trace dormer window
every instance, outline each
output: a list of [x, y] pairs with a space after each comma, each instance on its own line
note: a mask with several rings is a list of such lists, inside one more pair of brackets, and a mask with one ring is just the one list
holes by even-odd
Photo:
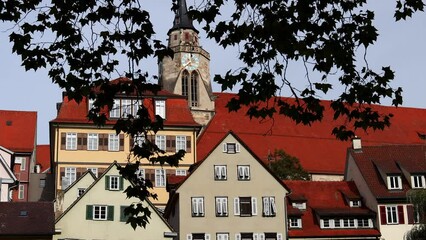
[[423, 175], [413, 175], [411, 176], [412, 188], [425, 188], [425, 176]]
[[166, 101], [164, 100], [155, 100], [155, 114], [161, 117], [161, 118], [166, 119]]
[[361, 207], [361, 201], [359, 200], [350, 200], [350, 207]]
[[121, 118], [119, 117], [127, 118], [129, 114], [130, 115], [136, 116], [140, 106], [141, 102], [137, 100], [125, 99], [114, 99], [113, 105], [111, 110], [109, 114], [110, 118]]
[[240, 145], [237, 143], [224, 143], [223, 146], [223, 152], [227, 153], [231, 153], [232, 154], [240, 152]]
[[402, 184], [401, 177], [396, 175], [392, 176], [388, 176], [387, 179], [388, 189], [391, 190], [398, 190], [402, 189]]
[[293, 202], [292, 205], [293, 207], [298, 209], [301, 210], [306, 210], [306, 202]]

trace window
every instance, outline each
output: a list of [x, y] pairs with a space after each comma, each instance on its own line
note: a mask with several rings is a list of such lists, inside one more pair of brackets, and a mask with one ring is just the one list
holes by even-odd
[[399, 176], [388, 176], [387, 178], [388, 184], [388, 188], [389, 190], [402, 189], [401, 177]]
[[184, 169], [176, 169], [175, 175], [178, 176], [186, 176], [187, 175], [187, 171]]
[[210, 240], [210, 234], [198, 233], [195, 233], [191, 234], [187, 234], [187, 235], [186, 239], [189, 240]]
[[44, 188], [46, 185], [46, 179], [40, 179], [39, 186], [40, 188]]
[[122, 99], [121, 102], [121, 116], [124, 118], [128, 118], [126, 117], [129, 117], [127, 116], [132, 114], [132, 100], [128, 99]]
[[182, 95], [184, 96], [188, 96], [188, 81], [189, 75], [188, 71], [184, 70], [182, 74]]
[[257, 215], [257, 199], [253, 197], [240, 197], [238, 198], [234, 198], [234, 215], [247, 216]]
[[237, 170], [238, 180], [250, 180], [250, 166], [237, 166]]
[[126, 99], [114, 99], [114, 102], [112, 108], [110, 112], [110, 118], [121, 118], [119, 117], [127, 118], [129, 114], [130, 115], [136, 116], [138, 110], [140, 106], [140, 101], [136, 100]]
[[98, 150], [99, 142], [98, 138], [98, 134], [96, 133], [89, 133], [88, 136], [87, 146], [87, 150]]
[[192, 208], [192, 216], [195, 217], [203, 217], [204, 215], [204, 198], [202, 197], [192, 197], [191, 199], [192, 205], [191, 210]]
[[217, 233], [216, 235], [216, 239], [219, 240], [229, 240], [229, 233]]
[[119, 151], [119, 135], [113, 134], [109, 134], [108, 141], [108, 151]]
[[141, 168], [139, 168], [135, 173], [138, 179], [140, 180], [145, 179], [145, 169]]
[[302, 223], [301, 218], [289, 218], [289, 227], [292, 228], [302, 228]]
[[195, 71], [191, 73], [191, 106], [194, 107], [198, 106], [198, 75]]
[[186, 152], [186, 136], [176, 136], [176, 152], [180, 150], [185, 150]]
[[357, 219], [357, 224], [358, 228], [371, 228], [372, 226], [372, 221], [369, 221], [371, 220], [367, 218], [363, 218], [361, 219]]
[[25, 171], [26, 169], [26, 158], [25, 157], [21, 157], [20, 171]]
[[[247, 240], [253, 240], [254, 238], [254, 234], [252, 233], [240, 233], [238, 237], [236, 235], [236, 239]], [[256, 234], [256, 240], [257, 238], [258, 234], [257, 236]]]
[[292, 206], [295, 208], [297, 208], [301, 210], [306, 210], [306, 202], [292, 202]]
[[25, 195], [25, 186], [23, 185], [19, 185], [18, 194], [18, 199], [24, 199]]
[[114, 206], [100, 205], [86, 205], [86, 220], [92, 220], [109, 221], [113, 221], [114, 219]]
[[225, 197], [217, 197], [215, 198], [216, 206], [216, 216], [221, 217], [228, 216], [228, 209], [227, 198]]
[[411, 175], [412, 187], [413, 188], [425, 188], [425, 176], [423, 175], [413, 175], [412, 177]]
[[[68, 181], [68, 184], [72, 184], [76, 179], [76, 168], [72, 167], [68, 167], [66, 168], [65, 169], [65, 177]], [[68, 187], [67, 185], [66, 187]]]
[[119, 118], [120, 116], [120, 99], [114, 99], [113, 105], [111, 110], [110, 113], [110, 118]]
[[145, 138], [143, 134], [137, 134], [133, 136], [134, 146], [137, 146], [142, 147], [143, 143], [145, 142]]
[[359, 200], [351, 200], [350, 203], [350, 207], [360, 207], [361, 205], [361, 201]]
[[93, 220], [107, 220], [107, 206], [93, 206]]
[[97, 178], [98, 176], [98, 168], [87, 168], [87, 170], [91, 171]]
[[240, 152], [240, 145], [237, 143], [224, 143], [223, 146], [223, 152], [227, 153], [231, 153], [232, 154]]
[[322, 219], [320, 220], [321, 228], [331, 228], [331, 220], [329, 219]]
[[346, 228], [354, 228], [355, 226], [355, 219], [343, 219], [343, 227]]
[[165, 187], [166, 185], [166, 170], [162, 169], [155, 169], [155, 187]]
[[78, 188], [77, 194], [78, 193], [77, 197], [79, 197], [85, 192], [86, 188]]
[[161, 117], [161, 118], [166, 119], [166, 101], [164, 100], [155, 100], [155, 114]]
[[398, 216], [397, 207], [395, 206], [386, 206], [386, 214], [387, 224], [398, 224]]
[[215, 180], [226, 180], [227, 178], [227, 167], [224, 165], [215, 165], [214, 168]]
[[109, 176], [109, 190], [120, 190], [120, 177], [118, 176]]
[[263, 216], [268, 217], [275, 216], [276, 214], [275, 198], [273, 197], [264, 197], [262, 198], [263, 206]]
[[[343, 219], [334, 219], [334, 227], [337, 228], [341, 228], [342, 227], [342, 223], [341, 220]], [[333, 223], [332, 221], [331, 223]]]
[[66, 150], [76, 150], [77, 148], [77, 134], [75, 133], [66, 133]]
[[166, 136], [164, 135], [156, 135], [155, 138], [155, 143], [159, 149], [164, 150], [165, 152], [166, 148]]

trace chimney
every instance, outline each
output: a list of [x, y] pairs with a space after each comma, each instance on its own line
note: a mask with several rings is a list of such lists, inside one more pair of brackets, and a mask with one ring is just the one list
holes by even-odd
[[352, 149], [356, 151], [361, 151], [362, 149], [361, 138], [360, 138], [356, 136], [352, 139]]

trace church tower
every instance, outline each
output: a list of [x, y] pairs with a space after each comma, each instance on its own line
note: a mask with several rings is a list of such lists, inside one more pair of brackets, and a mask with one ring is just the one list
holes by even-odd
[[204, 126], [210, 121], [214, 114], [214, 97], [212, 91], [209, 63], [210, 65], [210, 54], [201, 47], [199, 43], [198, 31], [194, 27], [191, 19], [187, 14], [187, 9], [186, 0], [178, 0], [178, 8], [176, 11], [173, 26], [168, 32], [168, 45], [174, 52], [174, 58], [166, 57], [160, 62], [159, 69], [159, 83], [163, 89], [176, 94], [182, 95], [187, 97], [189, 106], [195, 121]]

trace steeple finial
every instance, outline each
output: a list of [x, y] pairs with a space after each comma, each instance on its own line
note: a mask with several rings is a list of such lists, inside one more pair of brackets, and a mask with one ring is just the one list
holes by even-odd
[[191, 29], [197, 32], [198, 34], [198, 32], [194, 27], [192, 21], [192, 19], [188, 16], [187, 11], [187, 9], [186, 0], [177, 0], [178, 7], [175, 11], [175, 16], [173, 24], [173, 26], [169, 31], [169, 32], [173, 30], [180, 29]]

